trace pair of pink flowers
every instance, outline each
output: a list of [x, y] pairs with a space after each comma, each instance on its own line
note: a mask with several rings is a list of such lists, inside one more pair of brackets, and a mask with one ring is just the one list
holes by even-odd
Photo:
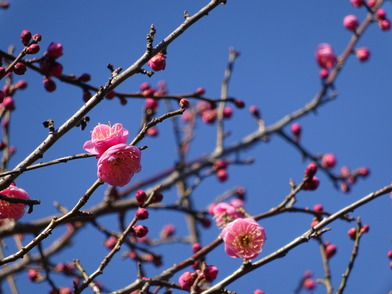
[[91, 140], [85, 142], [83, 148], [88, 152], [96, 155], [99, 159], [97, 165], [98, 168], [97, 175], [100, 180], [114, 186], [119, 186], [121, 187], [129, 183], [134, 174], [141, 171], [141, 166], [140, 162], [141, 158], [141, 153], [138, 147], [125, 144], [128, 138], [128, 132], [121, 124], [117, 123], [111, 127], [108, 125], [100, 124], [92, 130]]

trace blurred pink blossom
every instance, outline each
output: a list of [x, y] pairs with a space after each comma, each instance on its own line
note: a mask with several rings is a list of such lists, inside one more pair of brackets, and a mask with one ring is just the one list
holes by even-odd
[[118, 186], [121, 187], [129, 183], [135, 173], [141, 172], [141, 166], [140, 162], [141, 158], [141, 153], [139, 148], [137, 147], [124, 144], [118, 144], [111, 147], [104, 152], [101, 156], [97, 164], [98, 168], [97, 175], [100, 180], [114, 186]]
[[321, 68], [329, 69], [333, 68], [336, 62], [336, 57], [334, 53], [333, 49], [330, 45], [326, 43], [323, 43], [317, 46], [315, 53], [317, 62]]
[[226, 253], [233, 258], [237, 258], [252, 259], [256, 258], [261, 251], [263, 246], [266, 239], [265, 229], [259, 225], [254, 219], [250, 218], [241, 218], [233, 221], [228, 224], [222, 231], [221, 235], [225, 245], [224, 246]]

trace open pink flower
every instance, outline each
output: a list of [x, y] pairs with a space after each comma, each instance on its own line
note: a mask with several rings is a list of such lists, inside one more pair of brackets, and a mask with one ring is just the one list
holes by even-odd
[[125, 144], [118, 144], [111, 147], [104, 152], [101, 156], [97, 164], [98, 169], [97, 174], [98, 178], [103, 181], [111, 185], [121, 187], [129, 183], [135, 173], [140, 172], [141, 168], [140, 159], [141, 161], [141, 153], [139, 148], [137, 147]]
[[221, 235], [225, 245], [224, 247], [227, 254], [234, 258], [255, 259], [261, 251], [263, 246], [266, 239], [265, 229], [259, 225], [254, 219], [250, 218], [241, 218], [235, 220], [228, 224], [222, 231]]
[[[17, 220], [21, 218], [24, 214], [26, 205], [21, 203], [11, 203], [7, 201], [3, 200], [0, 200], [0, 219], [3, 219], [8, 218]], [[9, 187], [1, 191], [0, 190], [0, 194], [13, 198], [18, 198], [27, 200], [29, 197], [26, 191], [13, 185], [10, 185]]]
[[116, 123], [111, 127], [108, 125], [103, 124], [99, 124], [92, 130], [91, 140], [84, 143], [83, 147], [88, 153], [95, 154], [99, 156], [103, 154], [107, 149], [117, 144], [124, 143], [128, 140], [128, 131], [120, 123]]

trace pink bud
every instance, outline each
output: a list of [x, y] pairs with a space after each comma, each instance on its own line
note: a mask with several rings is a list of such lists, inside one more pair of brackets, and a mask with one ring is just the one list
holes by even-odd
[[293, 135], [297, 138], [299, 138], [301, 134], [301, 129], [302, 131], [301, 125], [298, 123], [293, 123], [291, 126], [291, 131]]
[[265, 292], [261, 291], [263, 290], [257, 289], [252, 293], [255, 294], [265, 294]]
[[303, 190], [312, 191], [317, 189], [320, 183], [319, 179], [315, 176], [311, 179], [311, 180], [306, 182], [302, 188]]
[[216, 160], [213, 166], [214, 170], [216, 170], [216, 171], [220, 169], [226, 169], [228, 165], [227, 161], [223, 159], [219, 159], [217, 160]]
[[344, 166], [342, 167], [340, 172], [342, 177], [346, 178], [350, 176], [351, 173], [349, 168], [346, 166]]
[[323, 168], [329, 169], [333, 168], [336, 164], [336, 158], [334, 154], [328, 153], [324, 155], [323, 156], [321, 160], [321, 164]]
[[358, 59], [362, 62], [366, 61], [368, 60], [370, 56], [370, 51], [365, 47], [363, 47], [356, 50], [356, 55]]
[[205, 89], [203, 88], [199, 88], [196, 90], [196, 94], [200, 96], [204, 95], [205, 93]]
[[138, 220], [144, 220], [148, 218], [149, 217], [149, 213], [147, 209], [143, 208], [139, 208], [136, 212], [135, 215]]
[[200, 244], [198, 243], [194, 243], [192, 246], [192, 252], [195, 253], [197, 252], [202, 248]]
[[37, 270], [33, 269], [30, 269], [27, 274], [28, 277], [30, 281], [34, 282], [37, 281], [40, 276], [40, 274]]
[[147, 135], [153, 137], [157, 136], [159, 132], [157, 127], [152, 127], [147, 130]]
[[168, 225], [165, 225], [162, 229], [160, 233], [160, 237], [163, 239], [165, 239], [169, 237], [174, 235], [175, 233], [175, 226], [171, 224], [166, 224]]
[[392, 250], [388, 251], [387, 255], [389, 259], [392, 259]]
[[216, 176], [220, 182], [225, 182], [228, 178], [228, 174], [226, 169], [221, 169], [216, 172]]
[[366, 224], [364, 225], [363, 226], [360, 231], [362, 234], [367, 233], [369, 232], [370, 226]]
[[259, 109], [255, 106], [251, 105], [253, 106], [250, 106], [249, 110], [252, 115], [259, 119], [260, 118], [260, 114]]
[[329, 73], [329, 71], [327, 69], [323, 68], [322, 68], [319, 73], [320, 78], [322, 79], [326, 79], [328, 77]]
[[313, 177], [316, 173], [318, 168], [316, 164], [315, 163], [311, 163], [306, 167], [305, 171], [304, 176], [308, 178], [313, 178]]
[[356, 228], [350, 228], [348, 231], [348, 236], [351, 238], [349, 239], [355, 240], [356, 236]]
[[31, 37], [32, 36], [30, 31], [25, 29], [25, 30], [22, 31], [20, 36], [22, 44], [25, 46], [27, 46], [29, 44]]
[[141, 238], [147, 235], [148, 233], [148, 228], [142, 225], [137, 225], [133, 227], [135, 236], [139, 238]]
[[15, 74], [19, 75], [23, 75], [26, 71], [26, 66], [23, 62], [19, 62], [15, 64], [14, 69], [13, 69]]
[[[26, 205], [22, 203], [11, 203], [4, 200], [0, 200], [0, 219], [10, 218], [16, 220], [20, 219], [24, 214]], [[0, 194], [13, 198], [17, 198], [26, 200], [30, 198], [29, 197], [26, 191], [11, 184], [10, 186], [9, 186], [5, 189], [1, 191], [0, 190]]]
[[202, 118], [203, 122], [209, 124], [213, 124], [216, 120], [217, 116], [215, 108], [214, 110], [205, 110], [202, 114]]
[[355, 31], [357, 28], [359, 24], [357, 17], [354, 15], [348, 15], [344, 18], [343, 23], [344, 27], [349, 30], [351, 31]]
[[232, 116], [233, 111], [232, 108], [228, 107], [225, 107], [223, 111], [223, 117], [226, 118], [231, 118]]
[[147, 198], [147, 197], [146, 193], [142, 190], [137, 190], [136, 193], [136, 199], [139, 207], [143, 206]]
[[391, 22], [387, 19], [381, 19], [383, 20], [379, 20], [378, 24], [379, 24], [380, 29], [384, 31], [390, 30], [391, 26]]
[[371, 7], [372, 7], [376, 4], [377, 0], [368, 0], [367, 3], [368, 6]]
[[364, 177], [368, 176], [370, 172], [368, 168], [366, 167], [362, 167], [357, 170], [358, 174]]
[[145, 108], [148, 109], [152, 110], [156, 110], [158, 106], [158, 100], [153, 98], [147, 98], [145, 101]]
[[349, 192], [350, 191], [350, 187], [346, 182], [342, 182], [340, 185], [340, 190], [345, 193]]
[[364, 4], [364, 1], [362, 0], [350, 0], [350, 1], [352, 5], [352, 6], [357, 7], [359, 7]]
[[150, 88], [150, 86], [148, 82], [145, 82], [140, 85], [140, 89], [142, 92]]
[[178, 281], [181, 288], [185, 290], [190, 290], [197, 277], [197, 273], [185, 272], [180, 276]]
[[336, 254], [337, 248], [337, 246], [333, 244], [330, 244], [326, 245], [325, 251], [327, 259], [331, 258], [332, 257]]
[[209, 282], [214, 281], [218, 274], [218, 268], [216, 266], [210, 265], [208, 267], [207, 265], [203, 271], [203, 277]]
[[326, 43], [323, 43], [317, 46], [315, 53], [316, 59], [318, 63], [321, 68], [329, 69], [333, 68], [336, 62], [336, 57], [334, 53], [333, 49], [330, 45]]
[[23, 80], [18, 81], [15, 85], [15, 89], [24, 89], [26, 88], [28, 84], [27, 81]]
[[304, 280], [302, 286], [305, 289], [311, 290], [315, 288], [316, 286], [316, 281], [311, 278], [307, 278], [305, 279]]
[[56, 43], [52, 42], [48, 47], [47, 52], [49, 56], [55, 59], [56, 59], [62, 56], [63, 54], [63, 48], [62, 44], [58, 43]]
[[39, 52], [40, 48], [40, 46], [39, 45], [34, 43], [35, 44], [32, 44], [28, 47], [26, 49], [26, 53], [29, 54], [35, 54]]
[[13, 98], [10, 96], [8, 96], [4, 98], [2, 105], [6, 110], [10, 110], [11, 111], [15, 109], [15, 106]]
[[56, 90], [56, 85], [54, 81], [50, 78], [46, 78], [46, 76], [43, 81], [44, 87], [48, 92], [52, 92]]
[[316, 212], [322, 212], [323, 210], [323, 206], [320, 204], [316, 204], [315, 206], [314, 204], [313, 210]]
[[42, 36], [39, 34], [34, 34], [32, 38], [34, 40], [32, 41], [39, 42], [42, 40]]
[[235, 104], [237, 108], [241, 109], [245, 107], [245, 104], [243, 100], [237, 99], [235, 101], [234, 99], [234, 104]]
[[386, 13], [384, 9], [379, 8], [376, 12], [376, 18], [380, 20], [382, 20], [386, 18]]
[[164, 70], [166, 65], [166, 56], [162, 53], [158, 53], [148, 61], [148, 65], [155, 71], [157, 71]]
[[185, 98], [181, 98], [179, 102], [179, 106], [183, 109], [185, 109], [189, 108], [189, 101]]
[[112, 250], [115, 246], [117, 242], [118, 238], [114, 236], [110, 236], [104, 243], [104, 245], [107, 249]]

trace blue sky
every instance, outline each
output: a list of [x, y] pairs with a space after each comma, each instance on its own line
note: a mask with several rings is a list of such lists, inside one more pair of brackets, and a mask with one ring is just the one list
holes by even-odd
[[[207, 97], [218, 97], [230, 46], [240, 51], [229, 87], [229, 96], [245, 100], [247, 107], [236, 111], [225, 127], [232, 132], [225, 142], [229, 145], [257, 129], [247, 110], [250, 105], [258, 106], [267, 125], [275, 123], [285, 115], [304, 106], [319, 91], [318, 67], [314, 58], [314, 50], [319, 43], [330, 43], [338, 55], [342, 52], [352, 35], [341, 26], [345, 15], [354, 14], [363, 21], [366, 10], [353, 8], [348, 1], [229, 1], [191, 28], [168, 48], [166, 69], [150, 78], [140, 75], [127, 80], [117, 89], [135, 93], [142, 82], [148, 81], [154, 86], [161, 80], [166, 81], [170, 94], [187, 93], [204, 86]], [[390, 183], [391, 150], [390, 128], [392, 124], [391, 107], [391, 32], [381, 32], [376, 23], [366, 31], [358, 46], [367, 46], [371, 52], [370, 60], [362, 64], [352, 55], [335, 83], [338, 94], [337, 99], [298, 121], [303, 125], [303, 145], [313, 153], [335, 153], [339, 162], [334, 171], [345, 165], [353, 169], [367, 165], [372, 172], [366, 180], [360, 179], [349, 194], [340, 193], [320, 172], [321, 185], [317, 191], [300, 193], [297, 205], [303, 207], [322, 203], [327, 210], [333, 212]], [[20, 50], [19, 34], [24, 29], [43, 35], [42, 52], [52, 42], [63, 43], [64, 55], [58, 60], [64, 65], [64, 73], [79, 75], [86, 72], [92, 75], [91, 85], [103, 85], [109, 76], [107, 64], [125, 68], [133, 63], [145, 50], [145, 38], [151, 24], [156, 26], [156, 43], [182, 23], [184, 9], [193, 14], [208, 1], [173, 0], [169, 1], [65, 1], [11, 1], [10, 10], [0, 11], [1, 32], [0, 45], [3, 51], [12, 43]], [[289, 190], [289, 178], [299, 181], [308, 162], [303, 162], [299, 153], [275, 134], [267, 141], [241, 153], [242, 158], [255, 158], [255, 164], [229, 167], [229, 181], [221, 184], [211, 177], [200, 185], [193, 196], [197, 207], [204, 208], [218, 195], [235, 186], [244, 186], [247, 190], [247, 208], [252, 215], [266, 211], [280, 203]], [[51, 118], [58, 127], [82, 105], [82, 92], [79, 88], [59, 83], [55, 93], [48, 93], [43, 89], [41, 76], [28, 70], [25, 78], [30, 82], [28, 88], [15, 96], [16, 110], [12, 115], [11, 140], [18, 150], [10, 165], [14, 166], [47, 136], [41, 122]], [[387, 250], [392, 250], [391, 199], [387, 195], [352, 213], [370, 226], [370, 231], [362, 240], [358, 258], [347, 288], [347, 293], [385, 293], [392, 288]], [[21, 222], [37, 219], [55, 211], [53, 200], [70, 208], [96, 178], [95, 159], [91, 158], [23, 174], [16, 183], [42, 202], [32, 215], [26, 215]], [[312, 240], [290, 252], [285, 258], [273, 262], [227, 287], [239, 293], [252, 293], [257, 287], [268, 293], [292, 293], [305, 270], [312, 270], [317, 278], [322, 278], [323, 272], [316, 242]], [[136, 99], [123, 106], [116, 101], [105, 101], [90, 113], [91, 121], [85, 132], [76, 129], [60, 140], [42, 159], [47, 160], [83, 152], [82, 145], [89, 137], [89, 132], [96, 123], [120, 122], [130, 130], [130, 138], [137, 133], [143, 101]], [[159, 137], [145, 139], [142, 143], [150, 147], [143, 152], [143, 172], [135, 176], [135, 181], [155, 174], [159, 168], [169, 168], [177, 160], [170, 121], [159, 125]], [[261, 221], [268, 238], [262, 255], [273, 252], [307, 230], [311, 219], [305, 215], [288, 214]], [[58, 262], [80, 258], [88, 272], [93, 272], [106, 253], [102, 235], [88, 227], [78, 234], [79, 241], [52, 260]], [[347, 264], [352, 245], [345, 232], [355, 224], [337, 221], [323, 237], [338, 246], [338, 253], [331, 261], [333, 285], [336, 289]], [[135, 266], [116, 255], [115, 261], [99, 279], [113, 291], [135, 280]], [[198, 122], [189, 159], [211, 152], [215, 143], [215, 128]], [[151, 237], [157, 237], [163, 223], [176, 223], [179, 235], [186, 235], [181, 214], [153, 211], [150, 219], [146, 221]], [[148, 275], [153, 275], [189, 256], [191, 252], [188, 246], [180, 244], [156, 248], [165, 255], [163, 268], [147, 268]], [[241, 260], [228, 258], [221, 246], [206, 260], [220, 269], [219, 280], [240, 266]], [[207, 244], [220, 233], [214, 226], [205, 232], [201, 243]], [[21, 276], [20, 293], [26, 293], [33, 286]], [[106, 217], [100, 221], [115, 230], [115, 217]], [[174, 189], [165, 194], [165, 203], [172, 203], [176, 198]], [[90, 207], [102, 200], [103, 186], [91, 201]], [[388, 1], [384, 6], [388, 17], [392, 15], [392, 6]], [[40, 291], [47, 291], [47, 285], [33, 285]], [[319, 285], [313, 293], [325, 293], [323, 286]], [[59, 285], [69, 286], [69, 281], [60, 279]]]

